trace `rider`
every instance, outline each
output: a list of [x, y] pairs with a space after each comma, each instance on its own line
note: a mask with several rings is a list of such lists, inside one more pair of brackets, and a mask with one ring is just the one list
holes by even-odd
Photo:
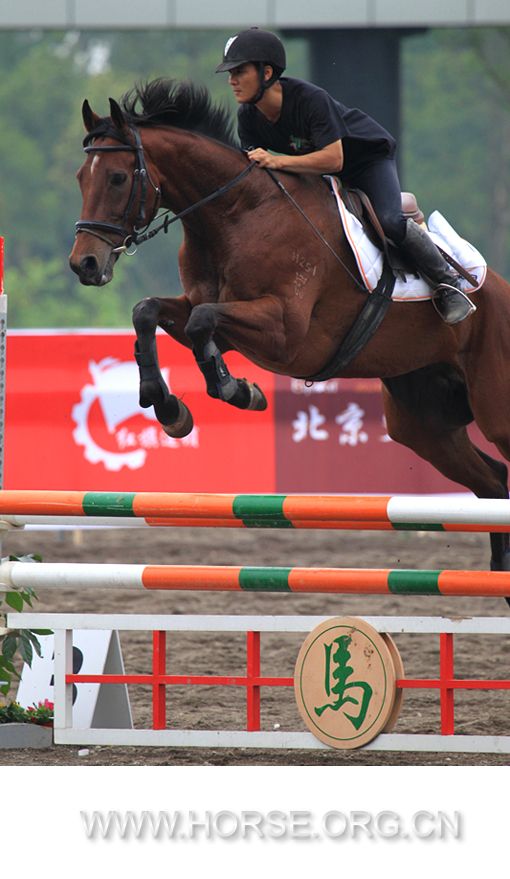
[[286, 66], [285, 49], [279, 38], [272, 33], [254, 27], [240, 32], [227, 41], [222, 61], [215, 72], [229, 71], [229, 83], [238, 104], [238, 128], [241, 144], [250, 159], [267, 168], [298, 173], [335, 174], [349, 187], [358, 188], [368, 195], [387, 237], [408, 256], [435, 289], [434, 304], [446, 324], [457, 324], [477, 309], [459, 287], [459, 277], [442, 256], [425, 231], [410, 218], [406, 219], [402, 212], [400, 183], [395, 159], [396, 143], [392, 136], [377, 122], [359, 109], [351, 109], [332, 98], [325, 90], [303, 80], [282, 76]]

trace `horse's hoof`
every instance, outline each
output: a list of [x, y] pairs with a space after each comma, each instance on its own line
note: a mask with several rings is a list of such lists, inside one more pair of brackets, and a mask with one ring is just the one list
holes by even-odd
[[190, 434], [193, 429], [194, 424], [192, 414], [186, 405], [179, 400], [178, 399], [179, 413], [176, 419], [170, 424], [165, 424], [161, 422], [162, 430], [169, 436], [173, 438], [182, 438]]
[[140, 407], [145, 408], [155, 405], [163, 406], [173, 397], [169, 393], [167, 387], [159, 376], [157, 379], [145, 379], [140, 382], [139, 395], [139, 403]]
[[247, 408], [250, 410], [263, 411], [267, 408], [268, 404], [264, 394], [260, 387], [255, 383], [246, 382], [248, 388], [250, 393], [250, 399]]

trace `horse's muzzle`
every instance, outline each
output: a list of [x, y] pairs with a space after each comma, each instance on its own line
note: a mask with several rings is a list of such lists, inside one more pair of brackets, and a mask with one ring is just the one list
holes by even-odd
[[111, 257], [106, 266], [100, 266], [99, 262], [96, 256], [90, 253], [77, 258], [71, 253], [69, 260], [70, 267], [78, 276], [82, 284], [88, 286], [102, 286], [106, 284], [111, 280], [113, 272], [113, 267], [116, 257]]

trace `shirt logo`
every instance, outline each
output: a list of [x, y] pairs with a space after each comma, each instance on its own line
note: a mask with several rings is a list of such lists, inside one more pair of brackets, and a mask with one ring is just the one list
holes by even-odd
[[312, 151], [314, 145], [308, 139], [293, 135], [290, 135], [289, 140], [289, 144], [292, 151], [297, 154], [299, 153], [308, 152]]

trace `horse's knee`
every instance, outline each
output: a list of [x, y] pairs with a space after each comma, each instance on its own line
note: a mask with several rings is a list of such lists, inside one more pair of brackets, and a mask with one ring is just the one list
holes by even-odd
[[198, 344], [204, 344], [211, 339], [218, 322], [218, 319], [215, 310], [209, 304], [206, 303], [195, 306], [192, 310], [188, 321], [184, 329], [185, 334], [191, 341], [194, 346]]
[[147, 331], [152, 331], [156, 329], [160, 308], [160, 304], [157, 298], [149, 297], [142, 300], [135, 305], [132, 312], [132, 321], [136, 330], [142, 332]]

